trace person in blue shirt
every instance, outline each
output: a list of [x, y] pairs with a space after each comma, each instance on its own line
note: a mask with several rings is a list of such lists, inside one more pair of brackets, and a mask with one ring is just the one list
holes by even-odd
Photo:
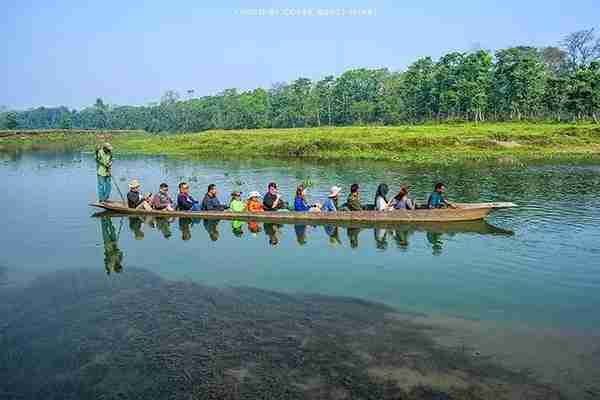
[[442, 182], [438, 182], [435, 186], [434, 191], [429, 195], [427, 203], [427, 208], [432, 209], [449, 207], [454, 208], [455, 206], [449, 202], [444, 198], [443, 194], [445, 190], [445, 186]]
[[334, 212], [338, 211], [338, 198], [340, 191], [341, 193], [341, 188], [336, 186], [332, 186], [329, 194], [327, 200], [326, 200], [321, 208], [321, 211], [326, 212]]
[[320, 211], [320, 204], [310, 205], [306, 202], [305, 195], [305, 188], [302, 184], [297, 187], [295, 199], [294, 204], [294, 210], [301, 212], [316, 212]]
[[189, 187], [186, 182], [182, 182], [178, 184], [179, 192], [177, 199], [177, 210], [184, 211], [200, 211], [200, 206], [199, 202], [192, 197], [189, 193]]

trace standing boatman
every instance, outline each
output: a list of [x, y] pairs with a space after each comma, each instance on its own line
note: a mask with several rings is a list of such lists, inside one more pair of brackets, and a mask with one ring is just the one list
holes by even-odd
[[100, 202], [105, 202], [109, 199], [111, 192], [111, 171], [113, 155], [112, 154], [112, 146], [107, 142], [97, 146], [95, 153], [97, 167], [98, 191], [98, 198]]

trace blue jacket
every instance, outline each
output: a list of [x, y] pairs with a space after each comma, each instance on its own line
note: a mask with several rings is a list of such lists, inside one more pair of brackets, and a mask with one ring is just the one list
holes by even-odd
[[321, 209], [321, 211], [328, 212], [336, 212], [337, 210], [335, 203], [332, 198], [327, 198], [327, 199], [324, 203]]
[[188, 194], [186, 194], [180, 193], [177, 198], [177, 209], [186, 211], [187, 210], [192, 210], [195, 204], [198, 204], [198, 200], [197, 202], [193, 197]]
[[294, 210], [297, 211], [304, 212], [309, 211], [311, 207], [310, 207], [302, 197], [296, 197], [294, 203]]

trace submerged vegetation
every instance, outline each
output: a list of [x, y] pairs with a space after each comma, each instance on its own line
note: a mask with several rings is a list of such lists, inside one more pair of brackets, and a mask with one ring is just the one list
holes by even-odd
[[[444, 347], [435, 343], [429, 334], [433, 327], [412, 321], [415, 315], [399, 314], [389, 307], [355, 299], [314, 295], [287, 294], [251, 288], [218, 289], [192, 283], [166, 281], [147, 271], [130, 268], [127, 273], [108, 278], [101, 272], [89, 270], [62, 271], [42, 277], [26, 289], [16, 289], [7, 296], [0, 292], [0, 350], [0, 393], [9, 398], [62, 399], [130, 398], [141, 399], [383, 399], [406, 400], [431, 399], [504, 399], [519, 398], [552, 400], [562, 398], [556, 387], [537, 383], [527, 372], [510, 370], [467, 348]], [[52, 311], [47, 311], [49, 297]]]
[[[482, 124], [462, 123], [458, 124], [434, 124], [387, 127], [355, 127], [272, 129], [213, 131], [191, 134], [154, 134], [132, 131], [109, 134], [103, 133], [100, 137], [109, 137], [118, 153], [145, 154], [149, 155], [160, 154], [184, 157], [225, 158], [293, 158], [323, 160], [378, 160], [404, 162], [412, 164], [444, 164], [468, 161], [510, 163], [538, 161], [574, 161], [597, 160], [600, 153], [600, 126], [593, 124], [489, 123]], [[50, 133], [9, 135], [0, 139], [0, 149], [25, 149], [48, 148], [91, 149], [99, 133], [81, 132], [77, 134], [64, 131]]]

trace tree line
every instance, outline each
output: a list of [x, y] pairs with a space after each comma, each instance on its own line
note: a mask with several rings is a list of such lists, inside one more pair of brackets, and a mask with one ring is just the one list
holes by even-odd
[[167, 91], [157, 103], [141, 106], [110, 106], [99, 98], [93, 106], [71, 111], [66, 107], [41, 107], [23, 111], [0, 110], [0, 129], [21, 129], [141, 129], [152, 132], [185, 132], [218, 129], [280, 128], [376, 124], [387, 125], [436, 121], [477, 121], [551, 120], [558, 121], [591, 120], [600, 123], [600, 38], [592, 28], [568, 34], [559, 45], [541, 48], [521, 46], [498, 50], [494, 53], [484, 50], [448, 53], [435, 62], [431, 57], [420, 58], [403, 71], [391, 71], [387, 69], [352, 69], [336, 77], [328, 76], [316, 81], [301, 77], [291, 82], [275, 84], [268, 90], [260, 88], [247, 91], [227, 89], [215, 95], [193, 98], [193, 90], [187, 90], [187, 99], [182, 99], [176, 91]]

